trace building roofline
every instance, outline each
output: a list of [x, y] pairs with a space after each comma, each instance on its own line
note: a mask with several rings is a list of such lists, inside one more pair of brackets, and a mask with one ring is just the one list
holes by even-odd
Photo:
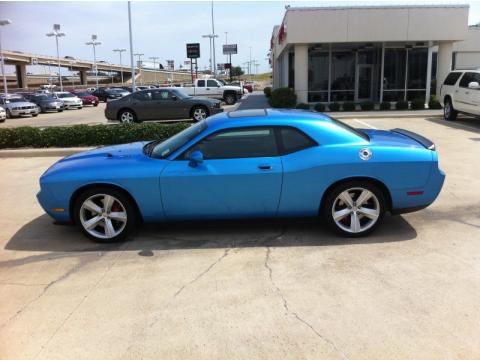
[[397, 5], [347, 5], [343, 6], [335, 5], [328, 6], [302, 7], [294, 7], [290, 6], [286, 8], [286, 12], [291, 11], [304, 11], [327, 10], [337, 10], [360, 9], [404, 9], [427, 8], [470, 8], [469, 4], [427, 4], [417, 5], [399, 4]]

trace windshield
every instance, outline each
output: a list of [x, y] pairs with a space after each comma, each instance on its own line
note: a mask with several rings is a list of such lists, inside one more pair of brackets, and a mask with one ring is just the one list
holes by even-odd
[[57, 97], [60, 98], [65, 98], [74, 97], [75, 95], [68, 93], [61, 93], [57, 94]]
[[26, 99], [18, 97], [13, 97], [15, 98], [8, 98], [6, 99], [6, 103], [23, 102], [27, 101]]
[[226, 84], [226, 82], [222, 80], [216, 80], [225, 86]]
[[202, 121], [194, 125], [193, 125], [179, 133], [156, 145], [151, 152], [151, 156], [155, 158], [164, 159], [180, 148], [182, 146], [191, 140], [207, 128], [206, 121]]
[[370, 139], [368, 135], [358, 129], [352, 127], [336, 119], [332, 118], [330, 118], [334, 124], [335, 124], [350, 132], [351, 132], [367, 141], [370, 141]]

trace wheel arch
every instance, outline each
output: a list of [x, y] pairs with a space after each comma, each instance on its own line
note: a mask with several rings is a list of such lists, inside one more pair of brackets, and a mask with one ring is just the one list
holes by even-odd
[[375, 178], [370, 177], [366, 176], [356, 176], [354, 177], [350, 177], [338, 180], [331, 184], [324, 192], [321, 199], [319, 209], [319, 214], [321, 214], [327, 194], [335, 187], [343, 183], [354, 181], [364, 181], [369, 182], [378, 187], [383, 193], [385, 197], [386, 205], [386, 211], [391, 211], [392, 207], [392, 198], [390, 192], [385, 184], [381, 181]]
[[110, 183], [96, 182], [97, 183], [92, 183], [84, 185], [75, 190], [70, 198], [69, 205], [69, 212], [71, 221], [74, 223], [75, 221], [74, 211], [75, 203], [80, 195], [87, 190], [96, 187], [106, 187], [114, 189], [121, 192], [130, 199], [135, 209], [136, 214], [138, 219], [143, 222], [143, 217], [141, 212], [136, 201], [133, 197], [127, 190], [120, 186], [115, 184]]
[[205, 109], [207, 114], [207, 118], [210, 114], [210, 110], [209, 110], [207, 105], [200, 103], [196, 103], [191, 106], [189, 113], [190, 117], [193, 117], [193, 113], [195, 109], [200, 107]]
[[135, 111], [132, 109], [128, 107], [123, 107], [121, 108], [117, 111], [116, 117], [118, 121], [119, 119], [120, 121], [120, 116], [122, 112], [122, 111], [126, 111], [127, 110], [132, 112], [137, 119], [138, 117]]
[[446, 94], [444, 97], [443, 102], [444, 100], [444, 105], [446, 101], [449, 100], [452, 102], [452, 106], [453, 104], [453, 100], [450, 94]]

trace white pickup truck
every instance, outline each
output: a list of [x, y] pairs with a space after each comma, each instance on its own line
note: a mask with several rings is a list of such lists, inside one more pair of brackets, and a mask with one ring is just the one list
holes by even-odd
[[197, 79], [192, 86], [182, 87], [183, 91], [190, 96], [205, 97], [203, 96], [217, 99], [225, 101], [226, 104], [231, 105], [235, 104], [239, 98], [243, 95], [243, 91], [240, 87], [236, 86], [229, 86], [224, 84], [220, 81], [215, 79]]

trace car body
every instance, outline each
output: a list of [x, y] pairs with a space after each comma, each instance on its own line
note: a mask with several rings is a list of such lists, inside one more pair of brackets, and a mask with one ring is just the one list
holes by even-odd
[[6, 112], [4, 108], [2, 107], [0, 107], [0, 122], [4, 122], [6, 119]]
[[89, 238], [100, 241], [111, 241], [123, 239], [138, 219], [148, 222], [221, 219], [322, 216], [337, 231], [346, 236], [363, 236], [377, 227], [385, 212], [398, 213], [414, 211], [426, 207], [436, 199], [442, 187], [445, 175], [438, 167], [437, 153], [433, 144], [418, 134], [398, 129], [390, 131], [354, 129], [325, 115], [308, 111], [263, 109], [231, 112], [217, 115], [195, 124], [165, 141], [139, 142], [129, 144], [103, 147], [69, 156], [57, 162], [41, 176], [38, 199], [44, 210], [59, 222], [75, 221]]
[[235, 86], [225, 85], [225, 83], [219, 80], [215, 79], [196, 79], [192, 86], [182, 87], [185, 93], [191, 96], [207, 97], [224, 101], [227, 105], [232, 105], [236, 103], [238, 99], [242, 97], [244, 93], [242, 87]]
[[91, 93], [93, 94], [92, 95], [96, 96], [99, 100], [105, 102], [122, 98], [124, 96], [128, 95], [129, 93], [128, 91], [123, 89], [117, 88], [100, 88]]
[[475, 116], [480, 116], [480, 71], [476, 70], [454, 70], [456, 71], [451, 71], [445, 79], [440, 90], [440, 102], [444, 109], [444, 117], [448, 120], [455, 120], [459, 112]]
[[138, 122], [152, 120], [162, 120], [185, 119], [191, 118], [196, 121], [200, 121], [211, 115], [216, 114], [223, 111], [219, 100], [204, 98], [198, 98], [189, 96], [182, 92], [180, 88], [167, 88], [150, 89], [138, 91], [122, 98], [108, 103], [105, 109], [105, 115], [108, 120], [118, 120], [122, 122]]
[[0, 106], [4, 108], [6, 112], [6, 117], [9, 118], [19, 117], [21, 116], [30, 115], [34, 117], [38, 116], [40, 109], [37, 105], [27, 100], [23, 96], [15, 95], [7, 95], [6, 97], [4, 96], [0, 97]]
[[82, 104], [85, 106], [87, 105], [98, 106], [99, 102], [99, 98], [86, 91], [71, 91], [71, 93], [78, 97], [82, 100]]
[[83, 105], [83, 103], [81, 99], [75, 95], [69, 92], [63, 91], [65, 92], [54, 92], [53, 95], [56, 99], [63, 101], [64, 105], [65, 105], [65, 109], [82, 109]]
[[254, 90], [254, 84], [241, 81], [235, 81], [228, 84], [232, 86], [237, 86], [243, 88], [245, 93], [252, 93]]
[[53, 111], [58, 112], [62, 112], [65, 108], [64, 102], [50, 94], [35, 93], [31, 94], [25, 95], [25, 98], [31, 102], [37, 104], [40, 108], [42, 112]]

